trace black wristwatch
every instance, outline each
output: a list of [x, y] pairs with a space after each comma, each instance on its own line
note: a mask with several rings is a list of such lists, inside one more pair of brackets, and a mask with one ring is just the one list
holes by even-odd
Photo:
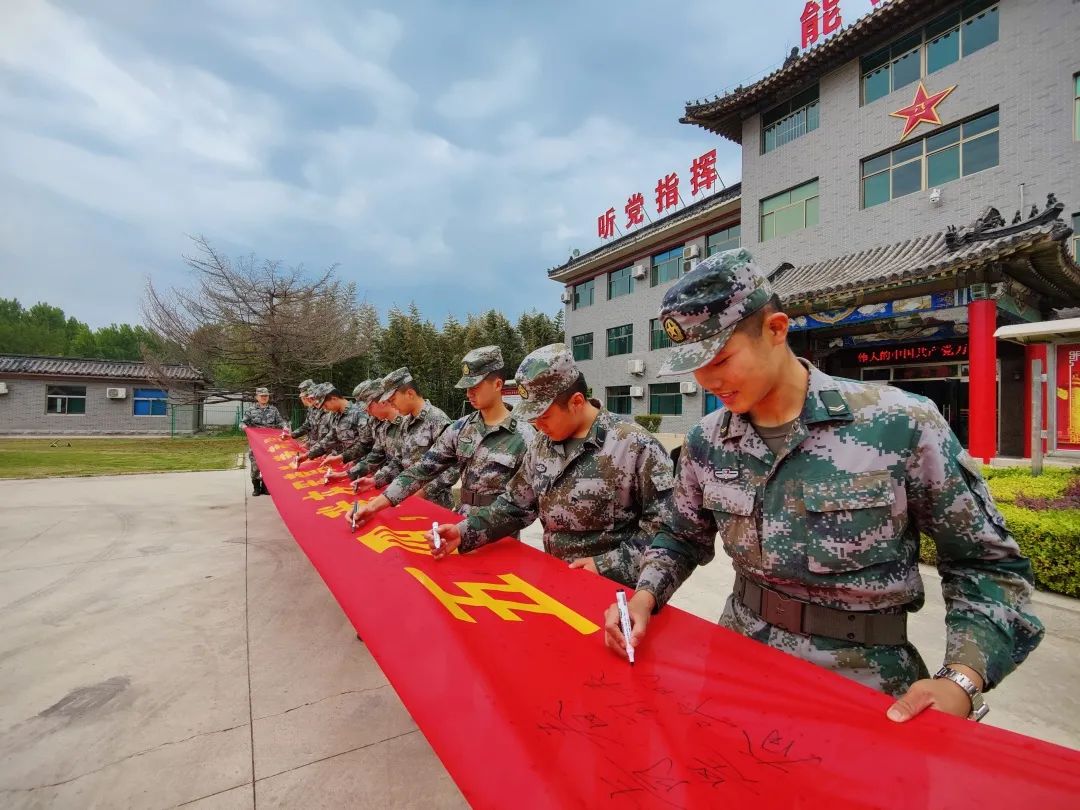
[[968, 695], [971, 702], [971, 711], [967, 719], [981, 721], [990, 711], [981, 692], [973, 681], [967, 676], [945, 665], [934, 674], [933, 679], [945, 678], [952, 681], [961, 687]]

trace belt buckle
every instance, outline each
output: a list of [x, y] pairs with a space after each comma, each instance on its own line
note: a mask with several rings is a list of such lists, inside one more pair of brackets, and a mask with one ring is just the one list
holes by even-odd
[[763, 590], [763, 617], [768, 623], [793, 633], [803, 634], [803, 617], [804, 603], [771, 590]]

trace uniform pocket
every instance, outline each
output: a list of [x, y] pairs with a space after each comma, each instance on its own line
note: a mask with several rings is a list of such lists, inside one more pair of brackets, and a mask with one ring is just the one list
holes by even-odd
[[600, 531], [613, 528], [615, 523], [615, 491], [610, 483], [600, 478], [582, 478], [565, 482], [565, 486], [557, 485], [539, 497], [542, 511], [547, 517], [545, 524], [547, 528], [558, 531]]
[[756, 567], [761, 563], [760, 545], [754, 511], [756, 492], [749, 484], [709, 482], [702, 489], [702, 504], [704, 509], [712, 512], [717, 528], [726, 551], [732, 558]]
[[897, 518], [893, 515], [896, 496], [891, 478], [886, 471], [803, 482], [803, 493], [807, 519], [807, 567], [814, 573], [840, 573], [853, 571], [899, 559], [901, 553]]

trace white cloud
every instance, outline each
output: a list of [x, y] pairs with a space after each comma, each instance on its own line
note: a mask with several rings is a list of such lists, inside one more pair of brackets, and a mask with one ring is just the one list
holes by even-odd
[[460, 80], [452, 83], [449, 88], [436, 102], [435, 107], [438, 112], [449, 119], [483, 119], [514, 109], [527, 102], [534, 84], [539, 79], [541, 66], [539, 58], [529, 43], [519, 40], [502, 58], [490, 76]]

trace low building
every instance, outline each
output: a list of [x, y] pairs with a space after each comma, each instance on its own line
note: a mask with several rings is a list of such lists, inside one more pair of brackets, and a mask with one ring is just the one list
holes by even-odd
[[0, 355], [0, 435], [51, 435], [192, 434], [201, 427], [201, 408], [196, 404], [205, 379], [198, 370], [186, 365], [165, 365], [163, 370], [169, 382], [168, 388], [161, 388], [146, 364], [139, 362], [51, 357]]

